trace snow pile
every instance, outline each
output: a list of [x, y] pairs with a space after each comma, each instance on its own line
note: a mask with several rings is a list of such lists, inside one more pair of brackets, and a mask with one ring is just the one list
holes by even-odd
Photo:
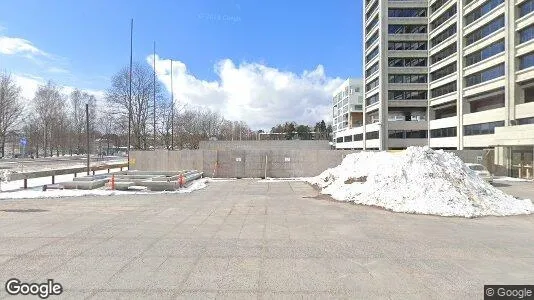
[[378, 152], [362, 152], [348, 155], [339, 166], [327, 170], [318, 176], [310, 179], [309, 182], [319, 187], [323, 194], [329, 194], [336, 200], [349, 201], [359, 204], [378, 206], [398, 212], [470, 217], [489, 215], [501, 216], [506, 215], [529, 214], [534, 212], [534, 206], [531, 200], [519, 200], [506, 194], [487, 183], [466, 166], [456, 155], [439, 150], [435, 151], [427, 147], [410, 147], [406, 151], [398, 153]]
[[4, 169], [0, 169], [0, 183], [3, 182], [5, 182], [4, 183], [9, 181], [11, 175], [11, 171], [9, 170]]
[[196, 180], [186, 187], [175, 191], [146, 191], [135, 188], [131, 191], [124, 191], [100, 189], [90, 190], [65, 189], [61, 190], [51, 190], [43, 191], [40, 189], [34, 189], [22, 190], [11, 192], [0, 192], [0, 200], [5, 199], [23, 199], [46, 198], [74, 197], [87, 196], [101, 196], [124, 195], [140, 194], [144, 195], [157, 194], [177, 194], [188, 193], [205, 188], [206, 186], [207, 178]]

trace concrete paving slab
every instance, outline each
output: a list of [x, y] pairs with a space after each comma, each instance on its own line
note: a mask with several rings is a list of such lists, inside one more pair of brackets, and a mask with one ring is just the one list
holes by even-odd
[[[66, 291], [63, 298], [220, 299], [280, 299], [338, 298], [345, 299], [453, 299], [482, 298], [482, 285], [501, 283], [525, 284], [533, 282], [532, 267], [534, 260], [530, 245], [534, 244], [534, 216], [488, 217], [475, 219], [447, 218], [393, 213], [375, 208], [330, 201], [304, 182], [286, 182], [260, 183], [255, 180], [238, 180], [230, 182], [209, 182], [207, 188], [190, 194], [171, 195], [86, 197], [54, 199], [10, 200], [0, 201], [0, 210], [42, 209], [40, 213], [0, 212], [0, 282], [15, 276], [25, 280], [42, 281], [49, 277], [63, 285]], [[0, 298], [6, 296], [2, 283]]]

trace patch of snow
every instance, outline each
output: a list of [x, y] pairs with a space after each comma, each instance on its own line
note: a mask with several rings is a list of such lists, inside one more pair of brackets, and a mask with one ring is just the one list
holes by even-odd
[[208, 182], [224, 182], [235, 181], [238, 179], [236, 178], [207, 178], [208, 180]]
[[130, 186], [129, 185], [128, 190], [147, 190], [147, 187], [143, 186]]
[[256, 182], [278, 182], [297, 181], [302, 181], [306, 182], [312, 179], [310, 178], [303, 177], [287, 178], [271, 178], [267, 177], [269, 178], [257, 180], [259, 181]]
[[494, 177], [493, 181], [496, 182], [505, 182], [509, 181], [514, 182], [533, 182], [533, 180], [519, 178], [507, 177]]
[[31, 189], [0, 193], [0, 199], [24, 199], [47, 198], [75, 197], [86, 196], [101, 196], [124, 195], [140, 194], [144, 195], [157, 194], [177, 194], [188, 193], [205, 188], [206, 186], [207, 179], [199, 179], [194, 181], [186, 187], [175, 191], [144, 191], [138, 190], [128, 191], [108, 190], [104, 189], [86, 190], [69, 189], [57, 190], [56, 189], [44, 191], [35, 188]]
[[[13, 191], [18, 190], [23, 188], [23, 180], [17, 180], [13, 181], [4, 182], [0, 184], [0, 192]], [[46, 177], [32, 178], [27, 180], [28, 188], [33, 188], [38, 187], [42, 188], [43, 185], [52, 184], [51, 175]], [[55, 183], [60, 183], [70, 181], [72, 181], [74, 177], [74, 174], [67, 174], [63, 175], [55, 175]], [[95, 175], [106, 174], [108, 170], [98, 170], [100, 171], [95, 171]], [[121, 169], [111, 169], [110, 172], [116, 172]], [[86, 176], [86, 173], [78, 173], [78, 176]]]
[[435, 151], [427, 147], [410, 147], [405, 151], [400, 153], [378, 152], [361, 152], [347, 155], [339, 166], [326, 170], [318, 176], [307, 181], [320, 188], [322, 193], [331, 195], [335, 199], [341, 201], [349, 201], [358, 204], [377, 206], [397, 212], [428, 214], [444, 216], [454, 216], [471, 217], [491, 215], [502, 216], [508, 215], [529, 214], [534, 213], [534, 205], [531, 200], [520, 200], [508, 195], [487, 183], [473, 171], [466, 167], [462, 160], [454, 154], [439, 150]]

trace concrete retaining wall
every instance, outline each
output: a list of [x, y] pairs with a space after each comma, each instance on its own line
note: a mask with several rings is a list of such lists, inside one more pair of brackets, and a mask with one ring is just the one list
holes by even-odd
[[205, 176], [210, 176], [226, 178], [248, 178], [253, 177], [257, 178], [266, 176], [275, 178], [288, 177], [299, 177], [316, 176], [329, 167], [337, 166], [347, 154], [357, 152], [349, 150], [345, 151], [319, 150], [189, 150], [171, 151], [162, 150], [158, 151], [131, 151], [131, 170], [150, 171], [164, 171], [199, 170], [204, 172]]
[[[209, 177], [232, 178], [259, 178], [265, 176], [275, 178], [298, 177], [307, 177], [319, 175], [324, 170], [339, 165], [346, 155], [361, 151], [349, 150], [312, 150], [308, 149], [296, 150], [191, 150], [169, 151], [164, 150], [156, 151], [131, 151], [132, 166], [132, 170], [149, 171], [167, 171], [196, 170], [203, 171], [205, 176]], [[479, 156], [483, 156], [484, 150], [458, 150], [453, 152], [465, 162], [470, 163], [476, 163]]]

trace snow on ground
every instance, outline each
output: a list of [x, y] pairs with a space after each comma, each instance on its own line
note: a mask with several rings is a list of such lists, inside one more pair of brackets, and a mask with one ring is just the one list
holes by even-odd
[[235, 181], [238, 179], [236, 178], [208, 178], [208, 182], [224, 182]]
[[533, 180], [518, 178], [508, 177], [504, 177], [505, 176], [501, 177], [494, 177], [493, 181], [496, 182], [526, 182], [533, 181]]
[[[17, 180], [13, 181], [0, 181], [0, 192], [13, 191], [23, 188], [23, 180]], [[48, 184], [52, 184], [51, 176], [46, 177], [34, 178], [27, 180], [28, 188], [33, 188], [37, 187], [42, 188], [42, 186]], [[55, 183], [60, 183], [70, 181], [72, 181], [74, 177], [74, 174], [66, 174], [64, 175], [59, 175], [55, 176]], [[99, 171], [95, 171], [95, 175], [107, 173], [107, 170], [101, 170]], [[120, 171], [120, 169], [111, 169], [110, 172], [115, 172]], [[79, 176], [85, 176], [87, 173], [78, 173]], [[0, 175], [0, 179], [2, 178]]]
[[188, 193], [205, 188], [206, 186], [207, 178], [194, 180], [189, 186], [175, 191], [145, 191], [138, 189], [134, 189], [134, 191], [122, 191], [101, 189], [89, 190], [64, 189], [62, 190], [51, 190], [43, 191], [39, 188], [35, 188], [10, 192], [6, 192], [0, 193], [0, 200], [17, 199], [51, 198], [88, 196], [100, 196], [123, 195], [141, 194], [145, 195], [152, 194], [177, 194]]
[[289, 178], [271, 178], [267, 177], [269, 178], [257, 180], [259, 181], [256, 182], [278, 182], [297, 181], [305, 181], [305, 182], [310, 180], [310, 178], [301, 177]]
[[472, 217], [490, 215], [502, 216], [506, 215], [529, 214], [534, 213], [534, 205], [531, 200], [520, 200], [508, 195], [487, 183], [466, 166], [456, 155], [439, 150], [435, 151], [427, 147], [410, 147], [406, 151], [397, 153], [381, 152], [363, 152], [347, 155], [339, 166], [328, 169], [316, 177], [309, 179], [310, 183], [318, 186], [323, 194], [328, 194], [337, 200], [382, 207], [397, 212], [428, 214], [447, 216], [455, 216]]

